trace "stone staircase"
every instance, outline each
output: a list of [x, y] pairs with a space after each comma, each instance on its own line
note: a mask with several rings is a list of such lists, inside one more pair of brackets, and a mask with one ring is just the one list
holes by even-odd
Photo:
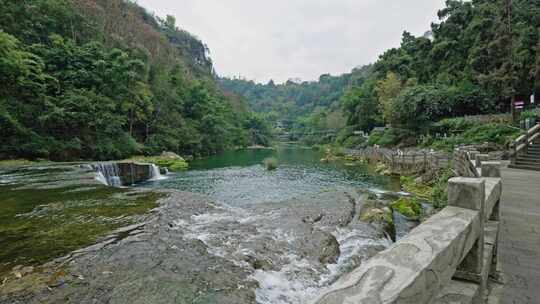
[[511, 165], [512, 168], [522, 169], [535, 170], [540, 171], [540, 143], [536, 143], [529, 146], [524, 154], [517, 156], [515, 164]]
[[508, 166], [511, 168], [540, 171], [540, 124], [530, 130], [523, 136], [518, 139], [513, 145], [514, 149], [513, 157], [512, 158], [512, 163]]

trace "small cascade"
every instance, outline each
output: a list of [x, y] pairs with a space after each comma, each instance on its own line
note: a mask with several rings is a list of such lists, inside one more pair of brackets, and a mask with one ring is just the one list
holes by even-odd
[[100, 163], [92, 165], [93, 168], [96, 172], [96, 180], [97, 180], [106, 185], [116, 187], [120, 187], [123, 185], [120, 176], [120, 171], [118, 165], [115, 163]]
[[165, 177], [161, 174], [160, 169], [157, 165], [153, 164], [151, 164], [150, 176], [150, 180], [152, 180], [152, 181], [164, 179]]

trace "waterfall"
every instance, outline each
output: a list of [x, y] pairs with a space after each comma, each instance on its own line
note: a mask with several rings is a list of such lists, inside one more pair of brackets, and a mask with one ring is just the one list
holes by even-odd
[[166, 178], [161, 174], [160, 169], [157, 165], [153, 164], [151, 164], [150, 180], [160, 180]]
[[96, 180], [97, 180], [106, 185], [116, 187], [120, 187], [123, 185], [122, 181], [120, 177], [120, 171], [118, 165], [114, 163], [101, 163], [92, 165], [93, 169], [96, 171]]

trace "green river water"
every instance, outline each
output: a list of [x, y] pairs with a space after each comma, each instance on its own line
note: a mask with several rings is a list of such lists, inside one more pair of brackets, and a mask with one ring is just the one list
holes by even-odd
[[[181, 173], [171, 173], [164, 179], [139, 185], [135, 188], [118, 189], [97, 184], [94, 180], [94, 173], [75, 164], [50, 165], [44, 166], [39, 165], [16, 168], [0, 168], [0, 278], [17, 265], [38, 265], [82, 247], [90, 245], [114, 229], [134, 223], [149, 210], [157, 206], [156, 201], [161, 195], [140, 188], [161, 189], [165, 188], [206, 194], [218, 201], [236, 207], [267, 202], [277, 202], [297, 197], [335, 189], [366, 188], [377, 191], [399, 191], [399, 181], [394, 178], [377, 175], [367, 165], [342, 162], [322, 163], [323, 153], [309, 149], [291, 146], [282, 146], [275, 150], [237, 150], [191, 162], [189, 171]], [[277, 170], [267, 171], [262, 162], [268, 157], [275, 157], [279, 163]]]
[[[325, 153], [307, 148], [295, 146], [280, 146], [274, 150], [240, 150], [228, 152], [207, 158], [194, 161], [190, 163], [190, 170], [184, 173], [170, 174], [167, 179], [146, 183], [143, 187], [166, 188], [200, 193], [208, 195], [221, 202], [234, 206], [267, 202], [277, 202], [296, 197], [328, 190], [349, 188], [353, 187], [370, 189], [376, 191], [400, 191], [399, 179], [376, 174], [370, 166], [364, 164], [339, 161], [328, 163], [320, 162]], [[272, 157], [278, 160], [278, 170], [267, 171], [263, 163], [264, 159]]]

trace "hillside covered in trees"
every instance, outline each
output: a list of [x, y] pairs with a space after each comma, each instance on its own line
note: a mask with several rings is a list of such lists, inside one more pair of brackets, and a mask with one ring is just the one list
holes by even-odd
[[506, 112], [510, 111], [511, 97], [515, 96], [521, 100], [528, 101], [531, 94], [540, 95], [540, 0], [514, 0], [509, 10], [507, 0], [476, 0], [470, 1], [446, 0], [446, 6], [438, 12], [439, 22], [431, 25], [430, 35], [416, 37], [404, 31], [400, 47], [385, 51], [373, 65], [336, 77], [324, 75], [317, 82], [289, 83], [278, 85], [271, 83], [265, 85], [238, 79], [223, 79], [219, 82], [225, 89], [243, 95], [255, 109], [266, 112], [289, 113], [289, 119], [296, 119], [296, 125], [315, 130], [338, 126], [319, 123], [321, 117], [340, 110], [346, 121], [345, 134], [341, 134], [342, 139], [355, 130], [369, 131], [378, 126], [390, 125], [394, 137], [415, 137], [414, 134], [424, 133], [436, 122], [442, 119], [470, 115]]
[[140, 153], [153, 154], [166, 150], [183, 154], [200, 155], [215, 153], [230, 147], [268, 142], [269, 129], [257, 114], [250, 111], [248, 106], [235, 96], [225, 95], [215, 83], [213, 68], [206, 46], [197, 38], [178, 28], [173, 16], [163, 20], [150, 14], [131, 1], [117, 0], [32, 0], [21, 1], [0, 0], [0, 158], [24, 157], [29, 158], [48, 158], [56, 160], [91, 159], [117, 159]]
[[[348, 116], [348, 123], [367, 130], [377, 124], [386, 123], [398, 128], [420, 131], [432, 122], [445, 118], [468, 115], [509, 111], [511, 97], [516, 96], [523, 100], [529, 100], [529, 96], [540, 89], [540, 1], [514, 0], [510, 16], [505, 0], [484, 0], [464, 1], [448, 0], [445, 7], [437, 13], [441, 22], [432, 24], [433, 39], [416, 37], [405, 31], [400, 47], [386, 51], [374, 65], [372, 75], [360, 86], [352, 86], [343, 97], [342, 104]], [[511, 19], [511, 31], [508, 24]]]

